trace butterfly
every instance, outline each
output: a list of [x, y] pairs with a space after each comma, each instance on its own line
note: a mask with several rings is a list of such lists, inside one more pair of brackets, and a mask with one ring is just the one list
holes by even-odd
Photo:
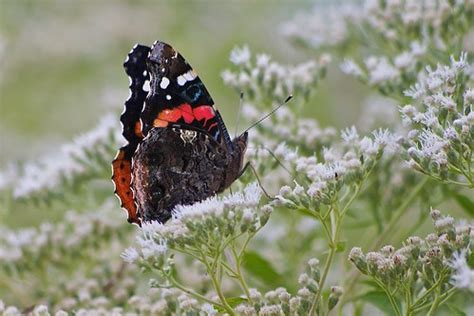
[[171, 217], [174, 207], [178, 205], [188, 205], [205, 199], [227, 189], [244, 171], [243, 160], [247, 146], [248, 132], [231, 139], [222, 118], [205, 86], [192, 68], [177, 50], [168, 44], [157, 41], [150, 47], [138, 44], [130, 51], [124, 63], [125, 71], [130, 80], [130, 95], [125, 104], [125, 108], [120, 118], [123, 125], [122, 134], [128, 143], [120, 148], [112, 164], [112, 179], [122, 207], [128, 212], [128, 221], [139, 225], [143, 222], [154, 221], [165, 222]]

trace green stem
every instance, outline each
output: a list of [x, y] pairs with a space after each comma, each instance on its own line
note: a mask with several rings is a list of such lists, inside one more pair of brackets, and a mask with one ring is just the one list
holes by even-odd
[[[410, 193], [400, 206], [396, 210], [387, 227], [379, 236], [369, 248], [370, 249], [375, 249], [380, 247], [380, 246], [387, 236], [391, 234], [393, 229], [395, 228], [399, 220], [405, 213], [405, 212], [413, 201], [418, 195], [423, 188], [429, 180], [429, 178], [424, 178]], [[350, 293], [352, 289], [361, 275], [354, 266], [352, 269], [351, 275], [348, 279], [348, 283], [345, 287], [345, 292]], [[341, 303], [343, 304], [347, 302], [344, 298]]]
[[241, 269], [241, 257], [238, 256], [235, 248], [235, 244], [232, 244], [231, 249], [235, 262], [236, 268], [236, 274], [241, 286], [245, 293], [250, 302], [250, 294], [248, 286], [244, 278], [243, 277]]
[[418, 305], [422, 304], [425, 299], [426, 298], [435, 290], [437, 289], [444, 279], [445, 277], [445, 271], [441, 272], [440, 278], [428, 289], [424, 292], [422, 296], [416, 300], [416, 301], [411, 307], [412, 310], [414, 310], [418, 308], [419, 307]]
[[[336, 238], [339, 236], [335, 236], [335, 238], [332, 238], [330, 233], [329, 235], [328, 244], [330, 248], [329, 254], [326, 260], [318, 287], [317, 293], [315, 295], [313, 299], [309, 313], [309, 315], [314, 315], [318, 306], [321, 295], [322, 290], [327, 277], [328, 273], [336, 252], [336, 246], [335, 244], [337, 243]], [[336, 219], [337, 226], [338, 224], [338, 219]]]
[[432, 316], [436, 310], [440, 302], [440, 296], [437, 292], [434, 300], [427, 314], [427, 316]]
[[232, 308], [228, 303], [222, 291], [220, 282], [219, 278], [216, 277], [215, 272], [215, 267], [219, 264], [215, 261], [220, 261], [220, 253], [216, 254], [215, 260], [212, 265], [208, 263], [207, 257], [202, 251], [201, 253], [202, 255], [201, 260], [204, 264], [206, 267], [208, 273], [211, 278], [214, 288], [215, 289], [222, 304], [224, 309], [230, 314], [228, 315], [235, 315], [235, 314]]
[[397, 316], [401, 316], [401, 313], [395, 300], [395, 299], [388, 289], [385, 286], [382, 282], [377, 279], [374, 279], [376, 282], [383, 290], [386, 294], [394, 311], [396, 312]]
[[217, 302], [207, 298], [204, 296], [187, 288], [182, 285], [171, 276], [170, 275], [169, 279], [175, 288], [177, 288], [189, 295], [195, 297], [195, 298], [206, 302], [219, 307], [225, 309], [225, 306]]

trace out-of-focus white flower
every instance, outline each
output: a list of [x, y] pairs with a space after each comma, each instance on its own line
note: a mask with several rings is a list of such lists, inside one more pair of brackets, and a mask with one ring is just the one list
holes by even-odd
[[341, 136], [343, 140], [346, 144], [350, 144], [356, 141], [358, 141], [359, 137], [357, 130], [355, 126], [351, 126], [353, 127], [347, 128], [341, 131]]
[[121, 256], [124, 261], [130, 263], [134, 263], [139, 257], [139, 255], [138, 251], [134, 248], [130, 247], [131, 248], [128, 248], [122, 252]]
[[331, 58], [327, 53], [319, 58], [320, 63], [313, 60], [294, 65], [283, 65], [271, 60], [271, 56], [264, 54], [258, 54], [253, 58], [248, 47], [237, 48], [232, 51], [230, 58], [233, 64], [238, 65], [238, 71], [234, 72], [228, 70], [222, 71], [222, 77], [225, 83], [239, 91], [251, 96], [256, 100], [277, 100], [282, 103], [289, 95], [305, 95], [309, 91], [314, 88], [316, 83], [318, 82]]
[[356, 77], [360, 77], [363, 75], [363, 71], [362, 70], [357, 63], [350, 59], [345, 59], [343, 63], [340, 64], [341, 71], [345, 73], [346, 74], [351, 75]]
[[317, 48], [325, 46], [336, 45], [345, 41], [349, 33], [349, 27], [351, 23], [359, 20], [361, 11], [359, 6], [349, 4], [345, 5], [315, 5], [313, 9], [309, 12], [302, 12], [298, 14], [291, 20], [282, 24], [280, 29], [284, 36], [301, 41], [303, 41], [314, 48]]
[[110, 114], [103, 117], [96, 128], [74, 139], [72, 143], [63, 145], [55, 154], [45, 156], [34, 162], [27, 163], [13, 182], [14, 191], [13, 192], [15, 198], [25, 197], [32, 193], [40, 191], [44, 189], [52, 189], [58, 186], [61, 182], [63, 178], [70, 178], [84, 171], [84, 166], [79, 160], [87, 161], [87, 151], [98, 151], [98, 155], [104, 154], [104, 145], [108, 145], [111, 133], [118, 139], [118, 134], [114, 132], [120, 130], [115, 115]]
[[399, 70], [392, 65], [385, 57], [375, 58], [377, 57], [373, 57], [366, 60], [366, 65], [368, 69], [369, 83], [373, 85], [389, 82], [395, 80], [399, 78], [400, 74]]
[[245, 65], [249, 63], [251, 55], [250, 50], [248, 46], [244, 46], [240, 48], [239, 47], [235, 47], [231, 52], [230, 57], [230, 61], [236, 65]]
[[204, 303], [201, 308], [201, 312], [204, 313], [204, 316], [213, 316], [218, 314], [218, 311], [214, 309], [214, 307], [210, 304], [208, 303]]
[[454, 253], [450, 264], [454, 271], [451, 277], [451, 281], [454, 286], [461, 289], [467, 289], [472, 292], [474, 292], [474, 270], [469, 267], [466, 260], [466, 250], [463, 249], [462, 251]]

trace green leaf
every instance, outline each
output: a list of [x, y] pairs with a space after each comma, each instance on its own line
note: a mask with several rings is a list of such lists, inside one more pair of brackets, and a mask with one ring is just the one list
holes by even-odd
[[361, 295], [358, 299], [363, 300], [373, 305], [385, 313], [390, 316], [395, 315], [395, 312], [392, 307], [388, 298], [384, 292], [382, 291], [371, 291]]
[[226, 298], [227, 303], [232, 307], [234, 307], [240, 305], [242, 303], [247, 302], [247, 300], [246, 298], [238, 297], [229, 297], [231, 298]]
[[336, 252], [342, 252], [346, 249], [347, 241], [341, 241], [336, 244]]
[[456, 192], [451, 191], [452, 194], [454, 198], [457, 202], [469, 215], [474, 217], [474, 201], [473, 201], [466, 196]]
[[467, 316], [467, 315], [463, 310], [456, 306], [448, 303], [446, 306], [450, 311], [450, 315], [457, 316]]
[[471, 269], [474, 268], [474, 252], [471, 252], [467, 259], [467, 263], [468, 265]]
[[254, 277], [259, 280], [272, 287], [281, 285], [282, 281], [282, 276], [278, 273], [270, 262], [259, 254], [253, 251], [249, 251], [244, 254], [243, 259], [243, 265], [246, 271]]
[[[244, 302], [247, 302], [247, 299], [240, 297], [229, 297], [231, 298], [226, 298], [227, 303], [233, 308]], [[216, 309], [218, 312], [223, 314], [227, 311], [223, 308], [219, 306], [213, 305], [214, 309]]]

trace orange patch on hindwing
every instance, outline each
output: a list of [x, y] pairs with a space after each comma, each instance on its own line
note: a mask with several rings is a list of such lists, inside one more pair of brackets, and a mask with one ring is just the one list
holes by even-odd
[[128, 214], [128, 221], [140, 225], [140, 220], [137, 215], [137, 208], [134, 201], [134, 197], [133, 192], [131, 189], [131, 160], [126, 158], [124, 149], [120, 149], [116, 157], [112, 163], [112, 171], [113, 169], [112, 179], [115, 185], [115, 192], [118, 196], [121, 202], [121, 206], [127, 210]]

